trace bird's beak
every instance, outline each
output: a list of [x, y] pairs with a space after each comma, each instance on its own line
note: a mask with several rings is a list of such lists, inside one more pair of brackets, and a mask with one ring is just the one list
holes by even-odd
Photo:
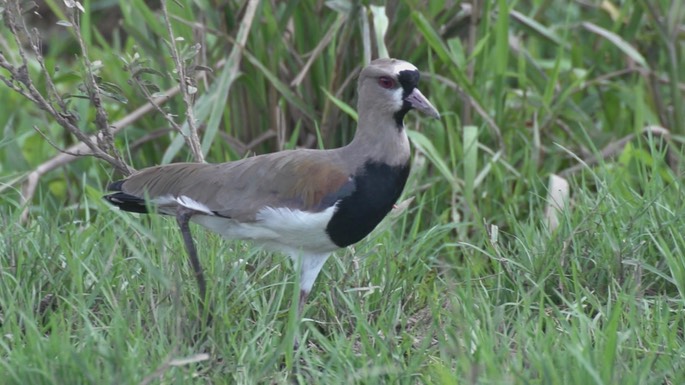
[[413, 108], [430, 116], [434, 118], [439, 119], [440, 115], [436, 109], [428, 100], [419, 90], [418, 88], [414, 88], [412, 92], [404, 99], [410, 103]]

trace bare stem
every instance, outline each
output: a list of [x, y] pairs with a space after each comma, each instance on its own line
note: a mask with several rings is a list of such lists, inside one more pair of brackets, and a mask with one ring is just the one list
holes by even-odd
[[[51, 116], [61, 126], [81, 141], [90, 151], [92, 155], [107, 162], [123, 174], [128, 175], [134, 170], [124, 162], [114, 147], [113, 140], [106, 113], [101, 101], [99, 89], [92, 71], [92, 65], [88, 59], [86, 49], [78, 25], [75, 10], [71, 10], [71, 19], [74, 26], [74, 32], [80, 44], [86, 68], [86, 77], [85, 82], [89, 97], [96, 109], [96, 125], [99, 131], [98, 135], [90, 136], [78, 127], [78, 118], [68, 109], [67, 104], [57, 91], [50, 73], [47, 68], [42, 54], [39, 35], [37, 30], [30, 31], [23, 18], [20, 1], [5, 1], [4, 16], [5, 24], [13, 37], [21, 63], [17, 65], [11, 62], [0, 52], [0, 67], [8, 72], [10, 76], [0, 76], [0, 80], [9, 88], [21, 95]], [[22, 38], [26, 40], [35, 61], [39, 64], [41, 75], [45, 80], [46, 88], [44, 92], [39, 91], [34, 82], [29, 71], [29, 56]], [[33, 197], [39, 174], [31, 174], [22, 195], [22, 201], [27, 202]], [[76, 153], [69, 153], [55, 145], [52, 140], [47, 141], [65, 155], [73, 155]], [[29, 217], [26, 209], [22, 215], [23, 221]], [[47, 139], [39, 128], [35, 127], [37, 131]]]
[[[89, 136], [78, 127], [76, 117], [67, 110], [66, 105], [57, 92], [49, 72], [45, 66], [39, 42], [37, 31], [30, 33], [21, 16], [21, 7], [18, 1], [13, 1], [5, 10], [6, 24], [14, 37], [22, 64], [18, 67], [11, 63], [0, 53], [0, 66], [10, 72], [10, 79], [3, 78], [4, 83], [53, 117], [60, 125], [87, 145], [94, 156], [104, 160], [126, 175], [130, 174], [131, 168], [123, 162], [111, 144], [97, 143], [91, 141]], [[45, 95], [36, 88], [28, 70], [28, 61], [27, 54], [20, 38], [22, 35], [26, 37], [37, 61], [40, 65], [42, 74], [45, 78], [48, 89]], [[95, 92], [95, 100], [91, 95], [91, 100], [103, 111], [99, 98], [99, 94]], [[107, 132], [101, 127], [107, 128], [106, 113], [99, 125], [100, 131]], [[79, 29], [75, 28], [76, 34], [80, 37]], [[54, 104], [58, 105], [60, 110], [55, 109]], [[94, 79], [91, 72], [91, 79], [94, 84]]]
[[186, 69], [182, 61], [176, 46], [176, 41], [170, 21], [167, 7], [166, 0], [161, 0], [161, 8], [163, 15], [169, 38], [169, 44], [172, 56], [179, 78], [179, 84], [181, 92], [186, 108], [186, 121], [190, 132], [186, 135], [182, 130], [179, 131], [184, 137], [190, 148], [196, 162], [204, 162], [204, 156], [201, 149], [201, 145], [198, 133], [198, 129], [194, 113], [194, 100], [188, 88], [188, 84], [194, 80], [186, 75]]
[[101, 138], [98, 142], [98, 146], [107, 152], [114, 155], [113, 156], [119, 163], [121, 160], [118, 154], [114, 149], [113, 140], [109, 126], [107, 113], [103, 107], [99, 88], [95, 79], [93, 72], [93, 65], [88, 56], [88, 52], [80, 31], [80, 25], [77, 10], [72, 8], [69, 13], [70, 20], [73, 26], [73, 30], [81, 50], [82, 58], [85, 69], [85, 85], [88, 95], [96, 111], [95, 125], [102, 134]]

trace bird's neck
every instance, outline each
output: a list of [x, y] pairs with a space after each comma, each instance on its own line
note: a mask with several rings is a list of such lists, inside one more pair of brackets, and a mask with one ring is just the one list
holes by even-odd
[[405, 165], [409, 159], [410, 151], [409, 140], [403, 127], [398, 127], [392, 118], [388, 116], [372, 116], [378, 114], [370, 113], [360, 117], [355, 135], [349, 145], [343, 149], [350, 154], [348, 156], [356, 157], [361, 156], [373, 161], [394, 166]]

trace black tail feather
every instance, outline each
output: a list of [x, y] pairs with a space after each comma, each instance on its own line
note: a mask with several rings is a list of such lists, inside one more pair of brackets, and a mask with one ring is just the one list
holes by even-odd
[[112, 183], [107, 186], [107, 191], [116, 191], [115, 193], [103, 196], [103, 198], [120, 209], [125, 211], [139, 213], [149, 213], [145, 200], [139, 197], [122, 192], [121, 191], [124, 180], [120, 180]]
[[124, 179], [122, 180], [114, 181], [107, 186], [107, 191], [110, 191], [121, 192], [123, 187], [123, 183], [127, 180]]

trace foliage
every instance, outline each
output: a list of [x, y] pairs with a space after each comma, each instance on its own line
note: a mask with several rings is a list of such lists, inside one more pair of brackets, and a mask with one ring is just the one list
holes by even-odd
[[[414, 148], [413, 171], [402, 199], [415, 198], [355, 247], [336, 253], [317, 282], [302, 326], [293, 322], [293, 274], [285, 258], [195, 230], [218, 318], [204, 335], [197, 321], [197, 293], [174, 222], [158, 217], [139, 217], [114, 211], [101, 200], [103, 186], [120, 175], [100, 160], [84, 156], [40, 177], [34, 198], [24, 203], [20, 194], [29, 174], [77, 141], [52, 118], [6, 85], [0, 85], [0, 128], [0, 376], [6, 384], [113, 383], [380, 383], [685, 384], [685, 301], [685, 196], [682, 191], [681, 146], [685, 134], [682, 32], [684, 7], [681, 1], [566, 2], [554, 1], [389, 1], [383, 7], [368, 1], [261, 1], [242, 48], [237, 45], [248, 2], [233, 0], [178, 0], [167, 4], [175, 40], [170, 40], [158, 3], [141, 1], [84, 1], [78, 24], [71, 23], [63, 1], [47, 0], [38, 8], [41, 18], [25, 11], [26, 24], [37, 29], [46, 67], [81, 131], [95, 134], [96, 110], [89, 98], [86, 61], [73, 32], [79, 27], [110, 124], [128, 121], [115, 136], [115, 146], [133, 168], [194, 159], [179, 132], [170, 128], [169, 117], [186, 129], [188, 110], [183, 93], [173, 93], [159, 108], [137, 115], [137, 109], [179, 84], [178, 68], [171, 55], [173, 43], [185, 68], [205, 159], [215, 163], [286, 148], [343, 145], [354, 135], [355, 71], [384, 48], [425, 71], [420, 87], [444, 116], [439, 123], [410, 114], [406, 122]], [[547, 180], [553, 174], [564, 176], [571, 185], [571, 200], [554, 230], [546, 224]], [[0, 35], [1, 52], [11, 63], [21, 63], [18, 46], [5, 24]], [[27, 69], [42, 93], [50, 87], [32, 56]], [[292, 338], [301, 332], [308, 344], [291, 353]]]

